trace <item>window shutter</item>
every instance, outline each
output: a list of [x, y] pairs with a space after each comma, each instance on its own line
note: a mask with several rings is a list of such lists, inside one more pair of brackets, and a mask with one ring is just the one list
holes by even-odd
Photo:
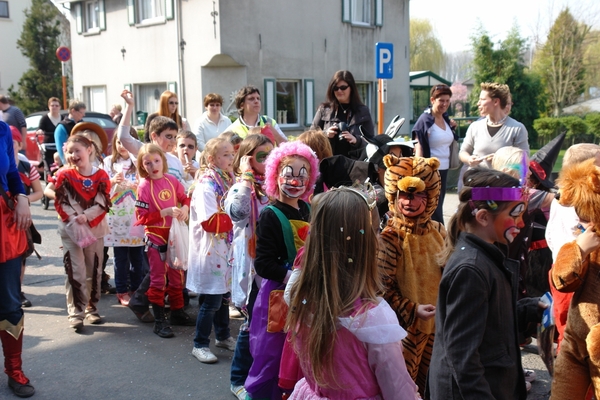
[[177, 82], [167, 82], [167, 90], [177, 94]]
[[136, 3], [135, 5], [136, 0], [127, 0], [128, 21], [129, 25], [131, 26], [135, 25], [137, 21], [136, 14]]
[[375, 0], [375, 25], [378, 26], [383, 26], [383, 0]]
[[98, 15], [99, 25], [100, 30], [106, 30], [106, 25], [105, 6], [105, 0], [99, 0], [99, 11]]
[[276, 119], [276, 88], [275, 79], [264, 79], [264, 90], [263, 99], [264, 111], [266, 115], [272, 118]]
[[309, 127], [312, 123], [314, 116], [315, 111], [314, 102], [314, 79], [304, 79], [304, 109], [305, 121], [304, 125]]
[[351, 21], [351, 1], [353, 0], [342, 0], [342, 21], [345, 22], [350, 23]]
[[164, 0], [166, 1], [165, 8], [165, 15], [167, 20], [171, 20], [174, 19], [174, 14], [175, 16], [174, 9], [174, 0]]
[[74, 5], [75, 17], [76, 23], [77, 33], [80, 34], [83, 32], [83, 21], [82, 8], [82, 4], [80, 3], [75, 3]]

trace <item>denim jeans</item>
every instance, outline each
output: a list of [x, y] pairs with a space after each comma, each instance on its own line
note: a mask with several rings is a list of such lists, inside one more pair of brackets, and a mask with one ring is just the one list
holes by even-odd
[[143, 246], [138, 246], [136, 247], [114, 247], [114, 263], [115, 275], [114, 279], [117, 293], [124, 293], [128, 292], [128, 281], [131, 292], [137, 290], [144, 276], [143, 273], [143, 260], [144, 256], [143, 252], [144, 248]]
[[8, 320], [13, 325], [17, 325], [23, 315], [23, 311], [21, 307], [20, 293], [21, 289], [20, 277], [21, 271], [21, 257], [17, 257], [0, 264], [0, 321]]
[[215, 295], [213, 294], [204, 294], [204, 301], [200, 307], [196, 323], [196, 329], [194, 341], [194, 347], [198, 348], [209, 347], [210, 340], [209, 337], [213, 324], [215, 329], [215, 336], [217, 340], [222, 341], [230, 337], [229, 320], [229, 305], [223, 301], [224, 294]]
[[253, 358], [250, 352], [249, 333], [248, 329], [252, 316], [252, 312], [258, 292], [258, 287], [254, 281], [248, 300], [247, 309], [248, 317], [242, 326], [247, 328], [241, 328], [237, 340], [231, 367], [230, 372], [230, 383], [234, 386], [243, 386], [245, 382], [253, 362]]

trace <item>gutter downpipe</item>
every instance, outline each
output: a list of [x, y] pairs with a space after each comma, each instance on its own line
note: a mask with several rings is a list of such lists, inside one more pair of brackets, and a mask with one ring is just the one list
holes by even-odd
[[176, 0], [175, 3], [176, 10], [177, 30], [178, 63], [179, 82], [180, 92], [180, 97], [182, 104], [180, 115], [187, 116], [187, 107], [185, 84], [184, 57], [184, 50], [186, 43], [182, 38], [183, 34], [182, 30], [181, 11], [181, 0]]

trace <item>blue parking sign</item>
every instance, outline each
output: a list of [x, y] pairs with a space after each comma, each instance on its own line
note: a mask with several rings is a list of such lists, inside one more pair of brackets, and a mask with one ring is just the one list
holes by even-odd
[[377, 42], [375, 48], [375, 57], [376, 79], [393, 79], [393, 44], [391, 43]]

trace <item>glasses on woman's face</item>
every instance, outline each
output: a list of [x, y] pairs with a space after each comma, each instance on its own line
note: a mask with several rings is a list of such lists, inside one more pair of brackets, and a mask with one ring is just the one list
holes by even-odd
[[169, 101], [168, 104], [171, 105], [178, 105], [179, 103], [175, 101]]
[[340, 86], [334, 86], [333, 89], [334, 92], [339, 91], [344, 91], [349, 88], [349, 85], [344, 85]]

